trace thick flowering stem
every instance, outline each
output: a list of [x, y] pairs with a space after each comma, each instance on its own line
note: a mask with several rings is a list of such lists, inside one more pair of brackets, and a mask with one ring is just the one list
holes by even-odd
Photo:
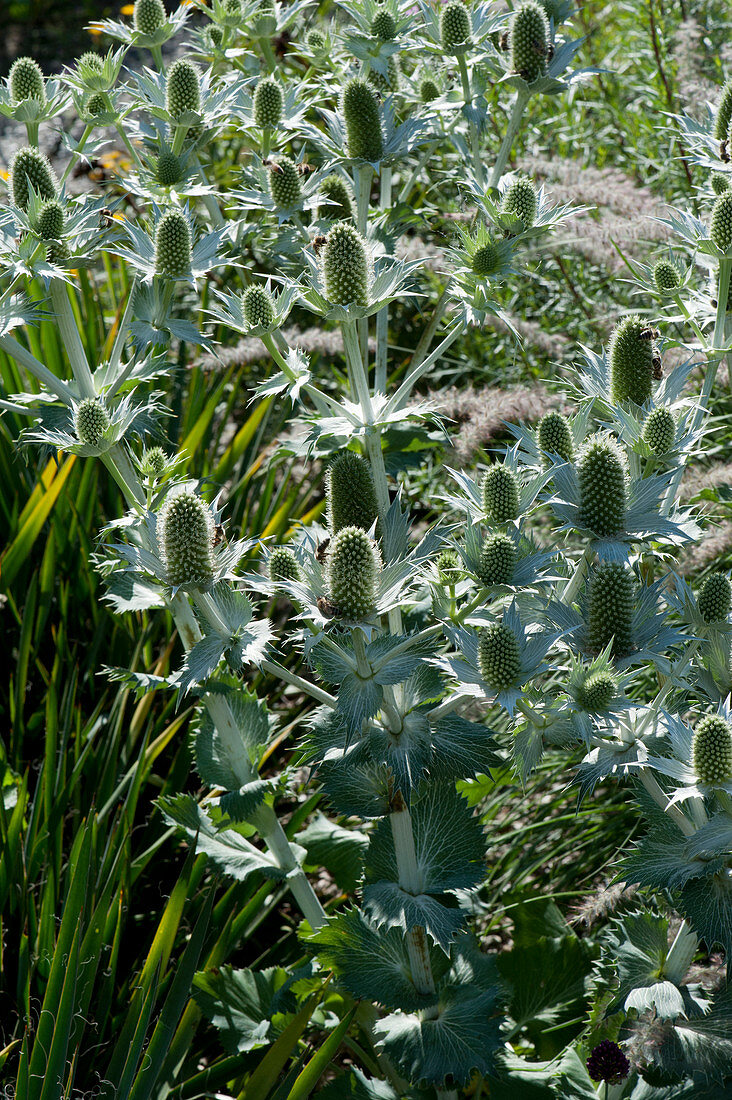
[[490, 187], [496, 188], [504, 172], [512, 146], [520, 125], [522, 116], [531, 94], [528, 90], [519, 90], [515, 99], [509, 121], [507, 130], [500, 148], [499, 153], [490, 177]]
[[[475, 121], [472, 117], [469, 122], [469, 128], [473, 161], [473, 169], [477, 181], [480, 187], [484, 188], [484, 171], [482, 162], [478, 129]], [[470, 85], [470, 81], [464, 54], [460, 53], [457, 58], [461, 81], [465, 108], [469, 108], [473, 101], [473, 96]]]
[[82, 397], [96, 397], [96, 392], [90, 368], [81, 340], [77, 323], [72, 307], [67, 285], [62, 279], [51, 279], [50, 284], [51, 298], [62, 339], [71, 367]]
[[[387, 378], [388, 335], [389, 306], [385, 305], [377, 314], [376, 324], [375, 393], [382, 393], [386, 392]], [[383, 212], [391, 207], [392, 189], [392, 171], [390, 166], [384, 165], [381, 170], [380, 185], [380, 207]]]

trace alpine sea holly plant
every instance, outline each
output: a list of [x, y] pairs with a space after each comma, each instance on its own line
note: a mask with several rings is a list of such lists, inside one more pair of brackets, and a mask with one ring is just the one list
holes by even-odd
[[[169, 690], [198, 706], [192, 756], [206, 794], [160, 797], [159, 811], [217, 871], [242, 882], [259, 875], [289, 888], [301, 912], [306, 962], [282, 974], [227, 968], [196, 973], [193, 997], [235, 1054], [267, 1048], [262, 1060], [230, 1067], [245, 1096], [307, 1097], [333, 1060], [339, 1068], [323, 1095], [372, 1097], [487, 1095], [648, 1097], [722, 1095], [732, 1053], [730, 996], [707, 997], [688, 977], [700, 949], [732, 946], [732, 750], [729, 577], [713, 572], [696, 592], [672, 569], [680, 548], [703, 537], [698, 520], [678, 502], [682, 469], [702, 447], [717, 367], [728, 351], [732, 217], [725, 171], [730, 92], [695, 138], [699, 165], [716, 173], [706, 223], [681, 212], [669, 218], [692, 255], [685, 275], [676, 255], [635, 271], [644, 297], [637, 313], [620, 319], [606, 350], [589, 350], [567, 384], [567, 409], [510, 429], [516, 440], [471, 474], [452, 470], [439, 521], [417, 532], [399, 479], [440, 414], [420, 386], [467, 330], [503, 313], [501, 291], [555, 246], [553, 232], [575, 213], [507, 165], [532, 98], [563, 94], [587, 74], [569, 69], [580, 43], [570, 35], [570, 4], [529, 0], [506, 12], [489, 3], [344, 3], [331, 23], [314, 28], [309, 5], [232, 0], [186, 5], [170, 16], [158, 0], [137, 0], [131, 21], [98, 24], [119, 47], [86, 56], [54, 83], [28, 58], [14, 63], [0, 105], [28, 131], [11, 164], [1, 246], [0, 348], [27, 374], [27, 391], [3, 396], [2, 408], [32, 420], [20, 443], [101, 461], [124, 495], [128, 511], [110, 519], [95, 555], [109, 601], [118, 613], [169, 611], [186, 651], [174, 676], [111, 670], [137, 693]], [[550, 746], [580, 757], [574, 778], [581, 801], [605, 778], [630, 782], [648, 831], [622, 865], [620, 879], [647, 888], [648, 904], [614, 922], [597, 965], [547, 907], [538, 921], [518, 914], [514, 949], [490, 954], [471, 924], [492, 843], [465, 795], [473, 779], [510, 765], [525, 782]], [[217, 351], [215, 333], [259, 338], [270, 360], [253, 400], [291, 403], [300, 461], [327, 469], [324, 523], [293, 524], [287, 545], [232, 536], [222, 487], [193, 479], [164, 442], [171, 360], [199, 348]], [[264, 771], [278, 718], [251, 687], [264, 675], [312, 702], [299, 748], [332, 818], [281, 820], [277, 811], [293, 777]], [[441, 292], [433, 303], [421, 260], [399, 258], [399, 241], [437, 214], [423, 188], [434, 163], [449, 165], [444, 184], [465, 213], [446, 253]], [[113, 1057], [101, 1086], [112, 1096], [171, 1095], [182, 1049], [156, 1028], [146, 1062]], [[110, 309], [103, 355], [93, 358], [80, 321], [77, 279], [102, 269], [113, 255], [131, 276], [126, 295]], [[111, 195], [71, 193], [73, 165], [97, 155], [114, 135], [130, 159]], [[331, 377], [298, 345], [285, 324], [295, 311], [338, 333], [340, 361]], [[74, 1086], [64, 1051], [27, 1035], [17, 1056], [18, 1085], [55, 1073]], [[72, 99], [83, 126], [60, 177], [37, 141]], [[321, 859], [327, 869], [357, 863], [350, 905], [324, 907], [304, 869]], [[661, 315], [671, 302], [697, 346], [664, 376]], [[390, 310], [417, 302], [426, 324], [406, 363], [390, 341]], [[49, 371], [33, 331], [40, 318], [53, 319], [69, 371]], [[322, 1049], [308, 1060], [297, 1046], [331, 977], [340, 995], [317, 1019]], [[581, 1026], [556, 1045], [541, 1030], [570, 1004], [581, 1005]], [[506, 97], [507, 120], [496, 142], [485, 97], [490, 84]], [[695, 262], [709, 271], [714, 293], [696, 289]], [[663, 897], [682, 918], [671, 943]], [[134, 46], [154, 67], [123, 68]], [[700, 396], [695, 388], [698, 352], [705, 358]], [[171, 38], [181, 49], [170, 64], [162, 53]], [[575, 987], [594, 988], [593, 1013]], [[562, 978], [554, 999], [546, 969]]]

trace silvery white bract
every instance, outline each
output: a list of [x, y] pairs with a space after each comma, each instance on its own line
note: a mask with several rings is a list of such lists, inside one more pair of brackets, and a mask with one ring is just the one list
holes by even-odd
[[145, 48], [152, 50], [161, 46], [181, 31], [190, 14], [191, 6], [186, 3], [181, 3], [177, 10], [167, 16], [166, 20], [151, 34], [146, 34], [136, 29], [130, 24], [108, 19], [96, 21], [90, 24], [91, 29], [123, 43], [127, 46], [133, 46]]

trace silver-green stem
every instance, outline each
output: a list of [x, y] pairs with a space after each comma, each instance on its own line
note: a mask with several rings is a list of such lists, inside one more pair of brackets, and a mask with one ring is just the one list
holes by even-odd
[[91, 371], [81, 340], [69, 296], [69, 288], [63, 280], [55, 278], [50, 280], [50, 288], [51, 298], [64, 347], [68, 357], [76, 380], [83, 398], [96, 398], [96, 392]]
[[698, 939], [695, 932], [690, 927], [687, 922], [683, 920], [664, 962], [663, 973], [666, 978], [676, 984], [680, 985], [692, 962], [698, 948]]
[[334, 710], [337, 705], [337, 699], [325, 691], [303, 679], [280, 664], [268, 659], [259, 662], [259, 668], [276, 676], [305, 693], [317, 701], [324, 704]]
[[0, 349], [13, 358], [44, 386], [70, 408], [73, 407], [75, 396], [64, 381], [58, 378], [43, 364], [17, 341], [13, 336], [0, 336]]
[[[376, 349], [375, 372], [375, 393], [385, 393], [387, 382], [388, 332], [389, 308], [387, 304], [378, 311], [376, 318]], [[390, 209], [392, 196], [392, 171], [391, 166], [384, 165], [381, 170], [380, 185], [380, 208], [382, 212]]]
[[651, 771], [644, 767], [639, 770], [638, 775], [645, 789], [659, 806], [676, 824], [685, 836], [691, 836], [695, 833], [697, 828], [695, 824], [689, 820], [678, 805], [671, 805], [667, 796]]
[[94, 128], [93, 124], [87, 124], [85, 127], [77, 146], [69, 160], [60, 181], [60, 185], [63, 186], [77, 160]]
[[518, 131], [522, 116], [529, 99], [531, 93], [525, 90], [518, 90], [509, 120], [507, 130], [500, 148], [499, 153], [490, 177], [490, 188], [496, 188], [504, 172], [514, 140]]
[[463, 331], [463, 325], [461, 321], [456, 321], [452, 328], [448, 330], [446, 335], [434, 351], [417, 366], [411, 369], [407, 377], [387, 404], [385, 410], [385, 414], [391, 413], [406, 403], [414, 386], [446, 352]]
[[[484, 172], [481, 158], [479, 137], [477, 125], [473, 118], [469, 120], [469, 128], [473, 161], [473, 170], [477, 181], [480, 187], [484, 188]], [[466, 109], [472, 104], [473, 98], [464, 54], [457, 54], [457, 59], [460, 75], [464, 102]]]

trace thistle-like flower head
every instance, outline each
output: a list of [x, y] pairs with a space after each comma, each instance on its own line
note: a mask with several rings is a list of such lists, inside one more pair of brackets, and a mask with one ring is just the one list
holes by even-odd
[[732, 245], [732, 190], [726, 190], [719, 195], [715, 202], [712, 212], [709, 235], [712, 242], [720, 252], [726, 253]]
[[181, 210], [171, 209], [164, 213], [157, 225], [155, 240], [155, 266], [156, 274], [172, 278], [181, 278], [189, 273], [191, 266], [191, 253], [192, 249], [191, 232], [188, 221]]
[[373, 265], [369, 248], [364, 239], [353, 226], [339, 221], [330, 229], [320, 253], [320, 260], [326, 296], [333, 304], [346, 305], [352, 303], [364, 307], [368, 305], [373, 271]]
[[518, 518], [520, 488], [517, 475], [509, 466], [501, 463], [494, 463], [487, 471], [484, 478], [482, 492], [485, 515], [490, 520], [497, 523], [503, 523]]
[[594, 650], [603, 651], [612, 640], [612, 652], [615, 657], [624, 656], [633, 646], [633, 617], [636, 605], [637, 585], [632, 570], [619, 562], [601, 561], [593, 571], [590, 577], [588, 595], [588, 641]]
[[681, 279], [679, 271], [675, 264], [668, 260], [661, 260], [657, 262], [653, 270], [653, 278], [656, 288], [660, 294], [665, 295], [670, 294], [679, 287]]
[[212, 548], [214, 533], [214, 526], [210, 510], [205, 502], [192, 492], [180, 491], [168, 496], [158, 517], [159, 544], [167, 571], [168, 583], [175, 588], [182, 585], [205, 587], [213, 580]]
[[136, 31], [151, 37], [166, 21], [166, 12], [162, 0], [135, 0], [133, 14], [133, 24]]
[[530, 228], [535, 223], [538, 206], [538, 199], [536, 190], [530, 178], [526, 177], [520, 177], [513, 182], [504, 195], [502, 206], [505, 212], [515, 215], [521, 222], [524, 229]]
[[439, 579], [442, 584], [450, 586], [457, 584], [464, 574], [459, 553], [455, 549], [447, 548], [439, 552], [435, 560]]
[[650, 413], [645, 422], [643, 429], [643, 438], [653, 452], [659, 455], [668, 453], [672, 448], [676, 433], [676, 420], [670, 409], [664, 406], [659, 406]]
[[510, 536], [499, 532], [486, 539], [482, 547], [479, 567], [477, 573], [478, 578], [484, 586], [489, 587], [496, 585], [510, 585], [513, 578], [515, 568], [518, 558], [518, 552], [516, 544]]
[[490, 687], [498, 692], [514, 684], [521, 670], [521, 658], [519, 642], [513, 630], [507, 624], [500, 622], [481, 629], [478, 646], [478, 659], [481, 676]]
[[347, 82], [342, 92], [340, 106], [346, 125], [348, 156], [353, 159], [361, 159], [372, 162], [379, 161], [382, 156], [384, 144], [378, 100], [368, 83], [360, 78], [354, 77]]
[[140, 470], [143, 476], [153, 480], [160, 478], [166, 469], [167, 461], [165, 453], [161, 447], [157, 446], [145, 450], [140, 461]]
[[18, 149], [11, 162], [9, 175], [11, 196], [15, 205], [26, 211], [30, 200], [30, 184], [41, 197], [47, 200], [56, 198], [58, 191], [58, 182], [48, 158], [35, 147], [29, 146]]
[[347, 527], [359, 527], [368, 531], [378, 517], [378, 506], [369, 462], [352, 451], [344, 450], [329, 464], [326, 475], [326, 488], [327, 510], [329, 527], [333, 535]]
[[709, 625], [717, 623], [726, 622], [732, 607], [732, 586], [728, 577], [724, 573], [717, 572], [709, 575], [702, 584], [697, 601], [698, 608], [704, 622]]
[[509, 28], [509, 42], [511, 54], [511, 68], [523, 78], [527, 84], [532, 84], [546, 73], [550, 39], [550, 30], [546, 13], [541, 5], [531, 0], [516, 9], [512, 16]]
[[419, 88], [420, 99], [422, 103], [428, 103], [439, 97], [440, 93], [439, 87], [432, 77], [426, 76], [421, 80]]
[[577, 691], [577, 700], [584, 709], [591, 712], [600, 712], [606, 709], [617, 693], [617, 680], [609, 670], [590, 672], [578, 686]]
[[715, 114], [713, 131], [715, 139], [720, 142], [726, 140], [730, 124], [732, 120], [732, 80], [728, 80], [723, 87], [718, 106]]
[[183, 57], [173, 62], [168, 71], [166, 83], [166, 104], [168, 112], [173, 118], [177, 118], [189, 112], [197, 113], [200, 109], [201, 98], [199, 73], [195, 66]]
[[728, 176], [720, 172], [713, 172], [711, 175], [710, 180], [713, 192], [718, 196], [730, 188], [730, 181]]
[[543, 416], [538, 425], [537, 436], [538, 445], [544, 462], [548, 464], [550, 455], [555, 454], [565, 461], [574, 462], [574, 448], [570, 424], [566, 417], [555, 411], [550, 411]]
[[393, 40], [396, 36], [397, 32], [397, 21], [393, 13], [387, 7], [382, 7], [377, 12], [371, 22], [371, 31], [374, 36], [385, 41]]
[[381, 559], [375, 543], [362, 528], [353, 526], [341, 529], [333, 538], [329, 548], [326, 573], [330, 598], [342, 616], [349, 619], [362, 619], [373, 611], [375, 607], [377, 579], [381, 566]]
[[279, 123], [282, 117], [284, 101], [282, 89], [279, 83], [272, 76], [260, 80], [255, 89], [253, 102], [254, 106], [254, 117], [256, 126], [262, 129], [269, 128], [275, 128]]
[[577, 471], [580, 494], [580, 507], [579, 520], [582, 526], [588, 528], [600, 537], [612, 536], [622, 529], [625, 519], [627, 499], [627, 464], [624, 453], [612, 436], [604, 432], [598, 432], [588, 437], [577, 464]]
[[281, 156], [276, 162], [272, 162], [269, 166], [269, 187], [271, 198], [275, 205], [281, 209], [288, 209], [298, 204], [301, 198], [302, 192], [300, 177], [295, 164], [288, 156]]
[[35, 99], [42, 103], [46, 101], [45, 84], [43, 74], [38, 64], [30, 57], [20, 57], [15, 60], [10, 68], [9, 79], [10, 94], [13, 102], [17, 104], [28, 99]]
[[654, 348], [653, 329], [640, 317], [635, 315], [624, 318], [616, 327], [611, 337], [609, 351], [611, 375], [611, 392], [613, 400], [619, 403], [631, 401], [641, 406], [651, 396], [654, 367]]
[[320, 188], [323, 197], [329, 201], [318, 208], [318, 217], [336, 219], [340, 221], [347, 221], [353, 219], [353, 202], [351, 193], [344, 179], [336, 173], [332, 173], [323, 179]]
[[610, 1040], [603, 1040], [594, 1047], [587, 1062], [588, 1073], [593, 1081], [604, 1081], [610, 1084], [616, 1084], [628, 1077], [630, 1070], [630, 1063], [617, 1044]]
[[270, 581], [299, 581], [302, 574], [294, 553], [288, 547], [275, 547], [268, 560], [268, 573]]
[[710, 714], [703, 717], [697, 724], [694, 731], [692, 743], [692, 765], [697, 776], [702, 782], [712, 784], [725, 784], [732, 780], [732, 729], [728, 721], [720, 714]]
[[320, 54], [325, 50], [326, 42], [325, 37], [319, 29], [313, 28], [308, 33], [306, 41], [309, 48], [314, 54]]
[[242, 307], [245, 320], [252, 327], [261, 327], [267, 329], [271, 328], [275, 320], [275, 308], [271, 293], [264, 287], [257, 284], [249, 286], [242, 296]]
[[110, 417], [101, 400], [96, 398], [88, 398], [79, 403], [75, 411], [74, 420], [74, 425], [77, 437], [81, 443], [96, 447], [99, 443], [104, 433], [110, 427]]
[[440, 34], [443, 50], [448, 54], [454, 53], [455, 47], [461, 47], [469, 40], [471, 32], [471, 23], [469, 14], [462, 0], [451, 0], [441, 9], [440, 18]]
[[58, 240], [63, 232], [65, 221], [65, 214], [63, 205], [56, 199], [50, 199], [42, 204], [37, 214], [35, 227], [39, 237], [45, 240]]
[[169, 149], [163, 149], [158, 156], [155, 165], [155, 175], [158, 182], [164, 186], [172, 186], [179, 182], [183, 177], [183, 164], [180, 158]]

